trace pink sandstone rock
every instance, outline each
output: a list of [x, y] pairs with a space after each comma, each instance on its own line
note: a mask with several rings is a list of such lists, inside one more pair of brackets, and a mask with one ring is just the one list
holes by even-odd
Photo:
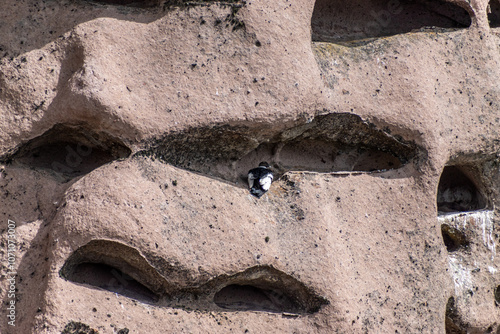
[[[500, 76], [500, 2], [496, 0], [411, 1], [263, 0], [194, 1], [176, 0], [3, 0], [0, 6], [0, 130], [1, 333], [500, 333], [500, 260], [495, 251], [499, 242], [500, 144], [499, 80]], [[276, 175], [269, 191], [260, 200], [249, 194], [245, 174], [263, 161], [269, 162]]]

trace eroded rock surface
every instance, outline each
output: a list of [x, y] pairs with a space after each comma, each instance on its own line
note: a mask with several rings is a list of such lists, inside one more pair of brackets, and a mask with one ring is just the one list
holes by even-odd
[[[500, 4], [498, 0], [403, 1], [383, 0], [217, 1], [153, 0], [4, 0], [0, 5], [0, 198], [2, 333], [493, 333], [500, 332], [500, 262], [496, 253], [499, 236], [500, 162], [499, 80], [500, 76]], [[259, 200], [248, 193], [245, 173], [263, 161], [269, 162], [276, 175], [269, 191]]]

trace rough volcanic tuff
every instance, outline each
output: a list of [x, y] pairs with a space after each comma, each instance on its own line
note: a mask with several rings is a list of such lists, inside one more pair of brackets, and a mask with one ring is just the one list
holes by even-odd
[[[1, 237], [1, 333], [478, 333], [500, 333], [500, 260], [495, 251], [499, 238], [500, 163], [499, 105], [500, 51], [500, 2], [483, 0], [356, 0], [196, 1], [174, 0], [3, 0], [0, 6], [0, 215]], [[246, 172], [265, 159], [276, 172], [272, 187], [260, 200], [250, 195], [245, 182]], [[15, 304], [15, 328], [10, 317]], [[15, 283], [9, 271], [16, 270]]]

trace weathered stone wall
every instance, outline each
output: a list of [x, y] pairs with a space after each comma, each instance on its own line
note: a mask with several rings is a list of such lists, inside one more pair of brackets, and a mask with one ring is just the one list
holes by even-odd
[[[410, 1], [386, 0], [206, 1], [162, 0], [3, 0], [0, 6], [0, 173], [1, 333], [394, 333], [500, 333], [500, 263], [495, 250], [499, 239], [500, 162], [499, 105], [500, 52], [500, 2], [496, 0]], [[276, 176], [269, 192], [259, 200], [248, 193], [245, 173], [265, 159], [271, 164]]]

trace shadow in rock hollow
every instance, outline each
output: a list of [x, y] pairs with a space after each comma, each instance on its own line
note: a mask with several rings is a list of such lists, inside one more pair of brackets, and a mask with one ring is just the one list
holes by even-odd
[[180, 265], [170, 264], [164, 265], [153, 256], [143, 255], [135, 249], [119, 242], [104, 240], [94, 240], [74, 251], [60, 270], [60, 276], [71, 282], [120, 294], [126, 297], [161, 307], [170, 307], [208, 311], [256, 311], [278, 313], [308, 314], [318, 312], [323, 305], [330, 304], [327, 300], [293, 277], [270, 266], [255, 266], [232, 275], [219, 275], [205, 282], [194, 282], [192, 277]]
[[316, 0], [311, 22], [312, 30], [312, 42], [326, 42], [342, 44], [349, 46], [355, 46], [378, 38], [413, 32], [430, 30], [441, 32], [467, 28], [471, 25], [470, 8], [465, 9], [454, 3], [442, 0], [433, 1], [425, 0], [396, 1], [382, 0], [371, 1], [365, 0], [358, 0], [346, 2], [339, 0]]
[[[357, 115], [345, 113], [333, 113], [316, 117], [312, 121], [280, 131], [273, 130], [270, 124], [260, 124], [241, 126], [218, 125], [199, 128], [192, 128], [182, 132], [169, 134], [150, 145], [150, 149], [138, 154], [153, 157], [174, 166], [235, 183], [245, 179], [247, 171], [256, 166], [262, 161], [266, 161], [271, 165], [278, 176], [288, 171], [305, 171], [322, 173], [345, 172], [374, 172], [400, 169], [411, 161], [419, 160], [425, 152], [414, 143], [406, 140], [400, 136], [391, 134], [389, 130], [381, 130], [363, 120]], [[262, 128], [267, 129], [265, 136], [255, 134], [262, 133]]]

